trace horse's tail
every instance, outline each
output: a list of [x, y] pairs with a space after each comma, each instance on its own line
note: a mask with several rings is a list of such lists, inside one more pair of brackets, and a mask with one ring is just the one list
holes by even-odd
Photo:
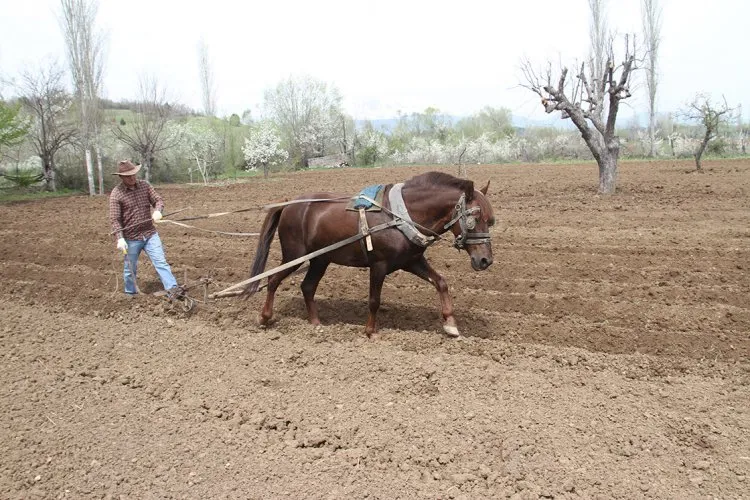
[[[280, 221], [280, 217], [284, 206], [271, 208], [263, 223], [260, 234], [255, 256], [251, 270], [251, 277], [258, 275], [264, 271], [268, 258], [270, 246], [275, 234]], [[247, 285], [242, 293], [246, 298], [257, 292], [260, 286], [260, 279]]]

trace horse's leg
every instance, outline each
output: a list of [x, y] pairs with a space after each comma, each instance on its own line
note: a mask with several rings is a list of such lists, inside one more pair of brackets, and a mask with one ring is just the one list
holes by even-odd
[[267, 325], [273, 315], [273, 307], [276, 290], [282, 281], [300, 267], [302, 265], [300, 264], [274, 274], [269, 277], [268, 282], [266, 299], [259, 318], [260, 325]]
[[441, 312], [443, 319], [443, 328], [445, 333], [453, 337], [458, 337], [460, 333], [457, 327], [457, 323], [453, 315], [454, 311], [452, 299], [449, 293], [447, 284], [443, 277], [434, 270], [429, 264], [423, 255], [421, 257], [412, 262], [403, 269], [433, 284], [438, 292], [441, 304]]
[[385, 278], [388, 273], [387, 262], [375, 262], [370, 268], [370, 278], [369, 301], [368, 300], [369, 312], [365, 331], [368, 336], [371, 336], [377, 332], [377, 312], [380, 306], [382, 288]]
[[328, 261], [318, 258], [310, 261], [310, 266], [304, 279], [301, 284], [301, 288], [308, 313], [309, 322], [314, 325], [320, 325], [317, 305], [314, 300], [314, 296], [316, 292], [319, 283], [329, 265]]

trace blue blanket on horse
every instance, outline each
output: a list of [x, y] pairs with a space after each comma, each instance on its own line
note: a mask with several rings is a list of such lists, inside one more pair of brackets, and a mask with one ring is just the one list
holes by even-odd
[[365, 199], [359, 196], [366, 196], [371, 199], [376, 201], [378, 204], [382, 204], [384, 184], [377, 184], [368, 186], [362, 189], [357, 196], [350, 203], [347, 208], [347, 210], [356, 210], [363, 208], [368, 211], [379, 211], [380, 207]]

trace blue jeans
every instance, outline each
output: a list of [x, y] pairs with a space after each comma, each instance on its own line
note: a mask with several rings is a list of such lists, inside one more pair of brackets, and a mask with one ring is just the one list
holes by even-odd
[[178, 285], [165, 258], [163, 247], [158, 233], [155, 234], [143, 240], [126, 240], [128, 246], [128, 250], [124, 260], [124, 281], [125, 293], [130, 294], [137, 294], [136, 282], [137, 262], [141, 251], [145, 250], [153, 265], [156, 270], [163, 285], [166, 291]]

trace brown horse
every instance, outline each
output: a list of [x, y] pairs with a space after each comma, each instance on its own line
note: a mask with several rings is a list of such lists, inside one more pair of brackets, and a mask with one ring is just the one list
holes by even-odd
[[[440, 298], [444, 332], [451, 336], [459, 336], [452, 302], [445, 279], [431, 267], [424, 255], [426, 248], [448, 230], [454, 234], [454, 247], [466, 250], [471, 258], [471, 266], [475, 271], [486, 270], [493, 262], [489, 230], [494, 223], [493, 210], [486, 196], [489, 185], [475, 191], [474, 182], [439, 172], [427, 172], [400, 184], [385, 185], [381, 211], [366, 211], [366, 227], [370, 228], [371, 250], [361, 241], [355, 241], [313, 257], [309, 262], [309, 268], [301, 285], [310, 323], [318, 326], [320, 322], [314, 296], [320, 281], [330, 263], [353, 267], [370, 267], [369, 312], [365, 331], [369, 336], [377, 331], [376, 315], [381, 301], [381, 290], [386, 276], [397, 270], [405, 270], [433, 284]], [[278, 230], [284, 264], [362, 233], [361, 216], [355, 211], [348, 210], [342, 200], [350, 199], [331, 193], [307, 193], [291, 202], [271, 208], [263, 224], [250, 276], [256, 276], [264, 271], [274, 233]], [[258, 321], [264, 326], [272, 317], [275, 292], [282, 281], [300, 266], [301, 262], [269, 276], [266, 299]], [[259, 280], [246, 287], [244, 293], [249, 296], [259, 290]]]

